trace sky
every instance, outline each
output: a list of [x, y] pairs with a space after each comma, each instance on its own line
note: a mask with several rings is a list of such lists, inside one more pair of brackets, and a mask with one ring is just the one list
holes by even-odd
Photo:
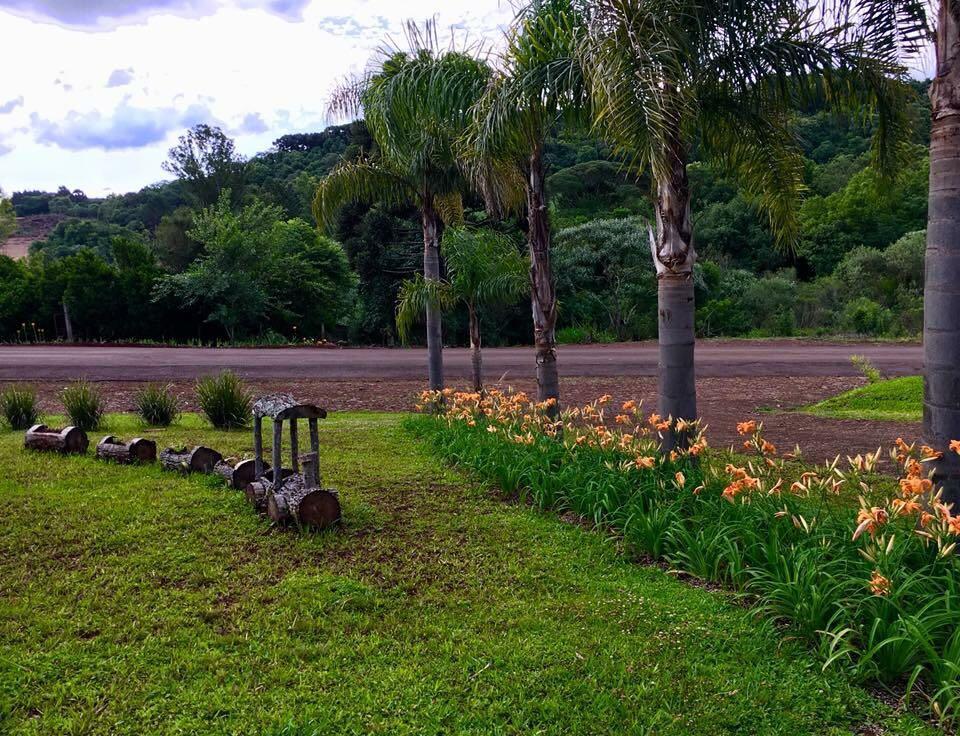
[[321, 130], [332, 122], [325, 111], [331, 90], [347, 76], [359, 73], [388, 38], [402, 44], [404, 21], [435, 17], [441, 32], [455, 30], [461, 42], [496, 44], [514, 12], [507, 0], [0, 0], [0, 187], [7, 192], [29, 189], [54, 190], [61, 184], [97, 196], [131, 191], [170, 177], [160, 168], [168, 150], [188, 127], [200, 122], [218, 125], [236, 140], [238, 149], [248, 156], [267, 149], [275, 138], [288, 133]]

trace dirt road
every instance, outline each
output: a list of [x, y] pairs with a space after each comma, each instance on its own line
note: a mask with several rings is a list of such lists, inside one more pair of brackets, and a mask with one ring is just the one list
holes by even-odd
[[[228, 368], [249, 379], [293, 379], [332, 380], [355, 379], [418, 379], [425, 374], [426, 357], [424, 349], [353, 348], [341, 349], [226, 349], [135, 347], [22, 346], [0, 346], [0, 380], [55, 380], [81, 378], [104, 381], [184, 380]], [[885, 375], [917, 374], [922, 370], [922, 349], [919, 345], [834, 343], [792, 340], [769, 341], [701, 341], [697, 347], [697, 372], [699, 377], [774, 376], [851, 376], [859, 374], [849, 361], [852, 354], [866, 355]], [[657, 345], [652, 342], [560, 347], [559, 353], [560, 371], [565, 377], [623, 377], [654, 376], [657, 369]], [[535, 375], [533, 348], [490, 348], [484, 351], [484, 373], [488, 381], [529, 379]], [[469, 376], [470, 357], [467, 349], [455, 348], [444, 350], [445, 371], [451, 380]]]

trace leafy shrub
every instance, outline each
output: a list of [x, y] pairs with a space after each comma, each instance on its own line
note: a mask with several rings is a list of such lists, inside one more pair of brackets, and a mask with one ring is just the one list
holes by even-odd
[[866, 297], [860, 297], [848, 303], [844, 308], [842, 316], [842, 323], [845, 329], [861, 335], [878, 336], [883, 335], [888, 329], [892, 321], [892, 315], [890, 311], [879, 304]]
[[10, 428], [16, 430], [25, 430], [38, 422], [40, 416], [35, 388], [27, 386], [12, 385], [0, 392], [0, 411]]
[[586, 344], [590, 342], [590, 336], [591, 332], [590, 328], [583, 326], [570, 326], [561, 328], [556, 331], [556, 340], [558, 344]]
[[246, 426], [249, 420], [251, 403], [251, 396], [245, 385], [238, 376], [230, 371], [224, 371], [217, 375], [204, 377], [197, 381], [196, 386], [197, 399], [202, 411], [213, 426], [219, 429], [231, 429]]
[[151, 383], [139, 389], [135, 396], [135, 404], [137, 412], [144, 422], [151, 426], [165, 427], [170, 425], [180, 414], [178, 401], [172, 390], [172, 386]]
[[80, 380], [62, 390], [60, 397], [69, 418], [71, 424], [84, 431], [94, 430], [100, 426], [104, 411], [104, 403], [100, 391], [95, 386], [84, 380]]

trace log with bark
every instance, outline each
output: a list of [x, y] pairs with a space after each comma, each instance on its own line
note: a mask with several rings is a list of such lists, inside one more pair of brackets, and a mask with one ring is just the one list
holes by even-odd
[[285, 480], [281, 489], [277, 490], [269, 489], [266, 494], [266, 513], [271, 520], [280, 525], [294, 524], [301, 527], [320, 530], [325, 529], [339, 522], [341, 518], [341, 509], [337, 492], [333, 490], [306, 487], [302, 476], [293, 476]]
[[[255, 460], [251, 459], [244, 460], [237, 462], [232, 462], [233, 459], [219, 461], [214, 467], [213, 472], [222, 476], [229, 486], [238, 490], [245, 490], [247, 485], [255, 480]], [[269, 465], [265, 466], [269, 471]]]
[[96, 458], [116, 462], [123, 464], [139, 464], [156, 462], [156, 445], [154, 441], [143, 438], [134, 438], [129, 442], [125, 442], [113, 436], [106, 436], [96, 445]]
[[163, 469], [183, 473], [213, 473], [216, 464], [222, 460], [222, 455], [213, 449], [202, 446], [197, 446], [191, 449], [183, 448], [167, 448], [160, 453], [160, 462]]
[[88, 447], [88, 438], [84, 431], [74, 426], [67, 426], [61, 430], [49, 428], [41, 423], [29, 428], [26, 432], [23, 446], [28, 449], [57, 452], [64, 454], [84, 454]]
[[246, 487], [245, 494], [247, 499], [258, 513], [266, 513], [267, 507], [267, 495], [272, 486], [268, 481], [263, 479], [249, 483]]

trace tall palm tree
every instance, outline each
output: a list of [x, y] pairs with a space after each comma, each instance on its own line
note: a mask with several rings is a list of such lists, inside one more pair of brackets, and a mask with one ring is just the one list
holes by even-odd
[[[895, 78], [901, 71], [889, 60], [868, 54], [864, 44], [847, 39], [841, 28], [825, 22], [815, 1], [794, 0], [592, 0], [582, 51], [582, 67], [588, 72], [597, 128], [635, 165], [649, 168], [654, 182], [656, 231], [651, 233], [651, 250], [657, 271], [659, 302], [659, 413], [678, 419], [696, 419], [694, 304], [693, 269], [696, 257], [690, 208], [691, 196], [687, 165], [695, 141], [701, 154], [735, 179], [749, 198], [765, 211], [780, 245], [791, 246], [797, 234], [797, 205], [803, 190], [803, 160], [790, 125], [791, 111], [804, 100], [823, 99], [849, 110], [862, 106], [880, 115], [875, 150], [879, 164], [890, 168], [905, 124], [899, 100], [903, 87]], [[672, 432], [663, 441], [666, 450], [686, 439]]]
[[480, 316], [481, 307], [491, 304], [508, 304], [516, 300], [528, 286], [528, 262], [507, 237], [487, 229], [473, 230], [462, 228], [452, 228], [445, 231], [442, 239], [441, 252], [446, 265], [448, 280], [439, 282], [427, 281], [419, 276], [403, 283], [399, 294], [396, 319], [398, 331], [402, 339], [406, 340], [412, 326], [429, 305], [435, 304], [445, 311], [459, 304], [465, 305], [468, 314], [472, 367], [472, 383], [475, 391], [483, 391]]
[[[463, 134], [468, 122], [468, 111], [483, 92], [491, 72], [485, 62], [460, 50], [440, 50], [432, 23], [422, 31], [412, 24], [408, 26], [409, 51], [385, 50], [379, 63], [369, 74], [336, 90], [331, 106], [332, 111], [356, 115], [362, 111], [379, 150], [376, 156], [342, 163], [321, 181], [312, 206], [318, 223], [330, 224], [341, 205], [353, 201], [402, 206], [413, 204], [420, 211], [424, 241], [423, 274], [427, 282], [438, 282], [441, 276], [439, 242], [444, 223], [458, 222], [462, 215], [462, 194], [467, 186], [454, 151], [454, 142]], [[426, 309], [429, 385], [435, 391], [444, 387], [442, 355], [442, 324], [439, 306], [428, 302]]]
[[559, 376], [557, 366], [555, 328], [557, 316], [557, 298], [550, 257], [551, 231], [545, 182], [544, 142], [551, 130], [564, 118], [582, 118], [585, 113], [586, 97], [581, 70], [576, 56], [577, 38], [583, 27], [581, 15], [573, 10], [569, 0], [542, 0], [533, 3], [519, 15], [510, 32], [499, 70], [474, 111], [474, 122], [466, 139], [466, 155], [476, 155], [480, 161], [493, 162], [497, 170], [494, 178], [502, 185], [496, 194], [509, 198], [513, 191], [510, 170], [517, 174], [522, 182], [528, 227], [531, 298], [539, 401], [553, 400], [553, 412], [559, 407]]
[[924, 394], [923, 433], [926, 443], [942, 452], [942, 456], [934, 465], [934, 480], [943, 490], [945, 498], [960, 508], [960, 454], [950, 451], [950, 441], [960, 439], [960, 94], [960, 2], [956, 0], [836, 0], [837, 10], [858, 19], [874, 45], [892, 55], [915, 60], [931, 39], [934, 45], [936, 66], [930, 90], [931, 112], [930, 169], [924, 291]]

